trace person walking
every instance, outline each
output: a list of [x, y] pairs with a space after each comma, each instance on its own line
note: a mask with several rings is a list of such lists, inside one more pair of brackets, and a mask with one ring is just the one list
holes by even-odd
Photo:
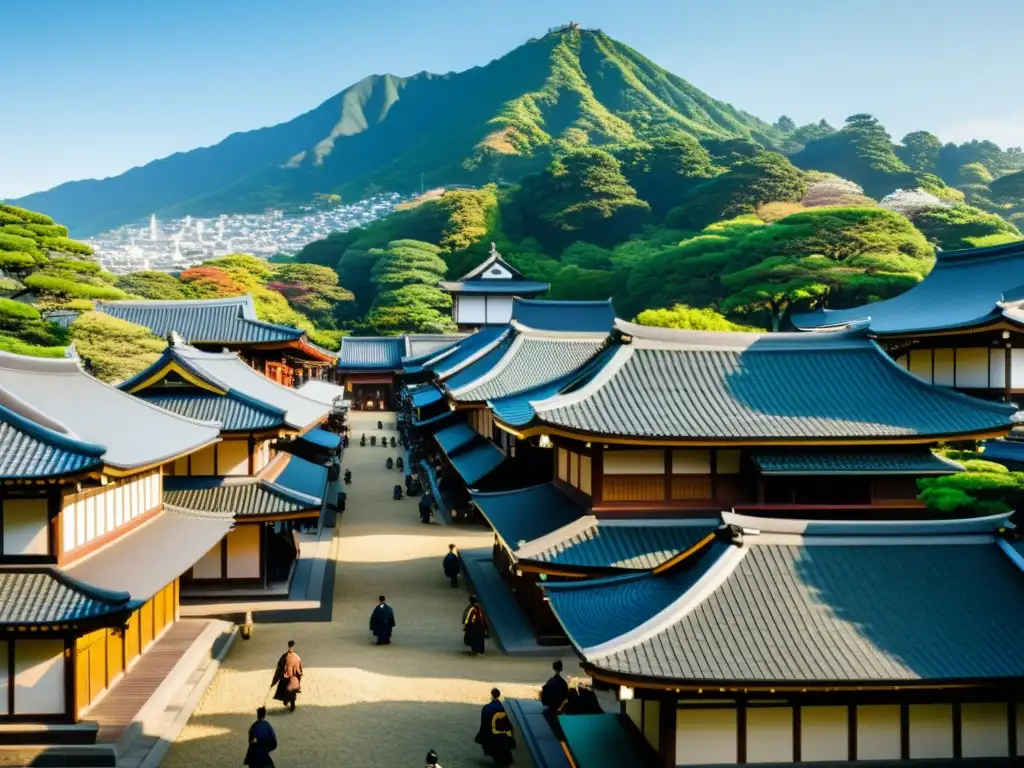
[[481, 709], [481, 716], [480, 727], [475, 740], [482, 748], [485, 756], [491, 757], [496, 766], [504, 768], [513, 764], [512, 750], [516, 748], [513, 729], [501, 700], [501, 691], [495, 687], [491, 692], [491, 701]]
[[458, 588], [458, 576], [461, 570], [461, 566], [459, 556], [456, 551], [456, 546], [454, 543], [449, 545], [449, 549], [448, 553], [443, 560], [443, 567], [444, 575], [449, 578], [451, 587]]
[[464, 644], [469, 647], [473, 655], [482, 655], [485, 650], [485, 639], [488, 633], [488, 626], [486, 616], [475, 595], [470, 595], [469, 604], [465, 610], [463, 616]]
[[433, 750], [429, 750], [426, 756], [425, 761], [426, 765], [425, 768], [442, 768], [438, 762], [437, 763], [438, 757], [437, 752]]
[[554, 733], [560, 740], [564, 737], [557, 717], [563, 712], [568, 702], [569, 692], [569, 684], [562, 675], [563, 665], [561, 661], [557, 659], [552, 665], [554, 674], [543, 686], [540, 693], [540, 700], [544, 707], [543, 715]]
[[376, 638], [376, 645], [385, 645], [390, 644], [392, 632], [396, 624], [393, 610], [386, 602], [385, 596], [381, 595], [379, 598], [379, 602], [372, 612], [369, 623], [370, 630]]
[[418, 509], [421, 523], [429, 525], [433, 509], [434, 498], [430, 492], [423, 494], [418, 502]]
[[272, 682], [272, 686], [277, 685], [273, 698], [280, 701], [294, 713], [297, 696], [301, 691], [301, 679], [303, 675], [302, 660], [294, 650], [295, 641], [289, 640], [288, 649], [279, 659]]
[[266, 719], [266, 707], [259, 707], [256, 714], [258, 719], [250, 726], [248, 733], [248, 744], [246, 754], [244, 758], [243, 765], [253, 768], [274, 768], [274, 763], [270, 755], [278, 746], [276, 734], [273, 728]]

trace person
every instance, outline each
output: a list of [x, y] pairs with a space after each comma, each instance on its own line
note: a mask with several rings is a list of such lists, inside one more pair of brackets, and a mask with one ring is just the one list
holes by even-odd
[[390, 446], [393, 447], [397, 447], [397, 442], [396, 437], [392, 435], [390, 439]]
[[500, 689], [494, 688], [491, 692], [491, 701], [482, 708], [480, 727], [475, 740], [482, 748], [485, 756], [491, 757], [495, 764], [504, 768], [513, 764], [512, 750], [516, 748], [512, 725], [500, 700], [501, 694]]
[[426, 756], [425, 763], [426, 761], [426, 768], [442, 768], [438, 762], [437, 763], [438, 757], [436, 751], [432, 750], [429, 750]]
[[393, 486], [393, 500], [401, 500], [403, 497], [403, 493], [401, 485], [397, 484]]
[[568, 702], [569, 690], [569, 684], [562, 675], [563, 665], [561, 661], [557, 660], [552, 665], [554, 674], [543, 686], [540, 693], [540, 699], [544, 709], [543, 714], [554, 734], [560, 739], [564, 738], [558, 720], [558, 715], [562, 714]]
[[303, 671], [301, 659], [294, 650], [295, 642], [291, 639], [288, 643], [288, 650], [279, 658], [272, 684], [277, 686], [273, 699], [280, 701], [294, 713], [297, 696], [301, 691], [301, 680]]
[[344, 484], [351, 484], [352, 480], [352, 473], [350, 469], [346, 469], [344, 473]]
[[474, 655], [484, 654], [485, 648], [485, 639], [488, 633], [488, 627], [485, 614], [475, 595], [471, 595], [469, 599], [470, 603], [465, 610], [463, 615], [464, 645], [468, 646]]
[[395, 465], [396, 469], [400, 471], [404, 471], [404, 462], [403, 457], [399, 456], [395, 461]]
[[360, 444], [360, 446], [365, 447], [366, 445], [366, 437], [365, 433], [361, 435]]
[[449, 551], [443, 560], [443, 569], [445, 576], [450, 579], [451, 588], [458, 588], [458, 578], [461, 568], [459, 557], [456, 551], [456, 546], [454, 543], [449, 545]]
[[393, 610], [386, 602], [385, 596], [380, 595], [378, 604], [374, 609], [371, 615], [369, 625], [370, 630], [377, 639], [376, 645], [385, 645], [390, 644], [392, 632], [396, 624]]
[[431, 493], [426, 493], [418, 500], [418, 509], [421, 523], [425, 524], [429, 524], [433, 509], [433, 497]]
[[391, 470], [394, 466], [394, 462], [393, 458], [389, 456], [386, 460], [386, 461], [385, 465], [387, 470]]
[[257, 710], [257, 720], [250, 727], [248, 733], [248, 745], [243, 765], [253, 768], [274, 768], [274, 763], [270, 755], [276, 749], [278, 745], [275, 731], [266, 719], [266, 708], [261, 706]]

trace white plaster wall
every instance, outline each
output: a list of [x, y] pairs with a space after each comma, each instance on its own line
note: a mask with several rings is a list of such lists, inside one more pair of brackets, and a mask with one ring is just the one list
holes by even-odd
[[1005, 363], [1006, 357], [1004, 348], [992, 349], [989, 364], [989, 374], [992, 387], [996, 389], [1004, 389], [1005, 385]]
[[952, 349], [936, 349], [933, 351], [934, 357], [934, 384], [942, 386], [953, 386], [954, 382], [954, 367], [953, 363], [954, 357]]
[[909, 367], [910, 372], [928, 382], [932, 382], [932, 350], [928, 349], [922, 350], [910, 350], [909, 356], [910, 360]]
[[485, 298], [487, 303], [486, 312], [487, 312], [486, 321], [489, 324], [497, 324], [508, 323], [512, 317], [513, 307], [513, 297], [507, 296], [489, 296]]
[[45, 555], [49, 553], [48, 523], [48, 504], [46, 499], [14, 499], [10, 498], [3, 501], [3, 554], [8, 555]]
[[1001, 757], [1009, 757], [1008, 722], [1008, 709], [1005, 703], [963, 703], [961, 707], [961, 749], [963, 758]]
[[677, 711], [676, 764], [680, 766], [693, 765], [735, 764], [738, 760], [737, 749], [737, 714], [735, 709], [684, 709]]
[[664, 453], [659, 450], [639, 450], [637, 451], [605, 451], [604, 456], [604, 474], [611, 475], [652, 474], [665, 474]]
[[1018, 388], [1024, 388], [1024, 350], [1020, 349], [1012, 349], [1010, 354], [1011, 370], [1011, 387], [1015, 389]]
[[987, 348], [962, 348], [956, 350], [956, 386], [964, 388], [989, 388], [989, 364]]
[[592, 460], [590, 456], [584, 455], [580, 457], [580, 481], [579, 488], [584, 494], [592, 495]]
[[248, 475], [248, 445], [247, 441], [230, 440], [217, 444], [218, 460], [218, 475]]
[[856, 707], [857, 719], [857, 752], [858, 760], [900, 759], [901, 753], [900, 743], [901, 739], [900, 716], [900, 709], [898, 705], [866, 705]]
[[801, 760], [806, 761], [848, 761], [849, 750], [848, 737], [848, 708], [843, 706], [825, 706], [823, 707], [802, 707], [801, 712]]
[[790, 707], [772, 707], [770, 708], [748, 708], [746, 712], [747, 722], [747, 763], [793, 762], [793, 713]]
[[64, 644], [62, 640], [22, 640], [15, 642], [15, 687], [14, 698], [15, 714], [62, 714], [65, 710], [65, 673]]
[[458, 301], [456, 322], [466, 324], [481, 324], [485, 322], [486, 304], [486, 297], [482, 296], [460, 296]]
[[227, 560], [227, 578], [258, 578], [260, 574], [260, 525], [238, 525], [227, 534], [228, 555]]
[[216, 579], [221, 578], [221, 545], [219, 541], [198, 561], [192, 567], [192, 574], [194, 579]]
[[711, 452], [707, 449], [672, 450], [672, 473], [678, 475], [696, 474], [706, 475], [711, 473]]
[[909, 742], [911, 759], [928, 758], [953, 758], [953, 733], [952, 706], [948, 704], [929, 704], [927, 705], [910, 705], [909, 710]]
[[660, 701], [654, 700], [643, 701], [644, 719], [644, 723], [642, 731], [645, 738], [654, 750], [658, 750], [660, 741], [659, 725], [660, 709]]

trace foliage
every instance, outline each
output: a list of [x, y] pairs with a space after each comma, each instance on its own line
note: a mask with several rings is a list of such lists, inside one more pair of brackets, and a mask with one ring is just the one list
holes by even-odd
[[1008, 471], [1004, 466], [983, 460], [970, 460], [962, 463], [967, 471], [946, 476], [922, 478], [917, 481], [920, 492], [919, 499], [931, 509], [946, 514], [992, 514], [1016, 509], [1024, 499], [1024, 473]]
[[636, 191], [637, 196], [649, 204], [654, 218], [659, 220], [673, 207], [679, 204], [688, 192], [700, 182], [714, 176], [722, 170], [715, 166], [707, 149], [691, 136], [681, 131], [672, 131], [653, 138], [649, 142], [632, 145], [620, 151], [617, 156], [622, 164], [622, 170], [629, 183]]
[[276, 270], [265, 260], [245, 253], [236, 253], [204, 261], [202, 266], [218, 268], [232, 274], [234, 270], [239, 270], [253, 276], [258, 280], [264, 281], [274, 276]]
[[227, 271], [218, 267], [198, 266], [186, 270], [180, 274], [179, 279], [182, 284], [186, 286], [193, 297], [202, 299], [207, 298], [220, 298], [244, 295], [249, 287]]
[[829, 206], [869, 206], [874, 204], [872, 200], [864, 196], [862, 188], [856, 183], [831, 174], [812, 174], [807, 174], [808, 186], [806, 193], [801, 201], [802, 205], [807, 208]]
[[451, 328], [450, 311], [451, 299], [435, 285], [445, 276], [447, 267], [437, 246], [413, 240], [395, 240], [379, 252], [371, 271], [371, 279], [380, 290], [367, 316], [367, 322], [379, 333], [383, 335], [412, 331], [432, 331], [438, 328]]
[[59, 345], [49, 346], [29, 343], [14, 335], [0, 331], [0, 351], [15, 354], [35, 357], [54, 358], [64, 358], [66, 350], [66, 345]]
[[190, 298], [184, 286], [178, 279], [168, 273], [149, 271], [142, 271], [118, 276], [114, 285], [127, 294], [150, 300], [178, 300]]
[[267, 283], [267, 288], [281, 294], [291, 306], [308, 318], [318, 327], [325, 330], [335, 328], [340, 319], [346, 318], [345, 305], [354, 301], [353, 293], [338, 286], [338, 274], [329, 268], [311, 264], [287, 264], [278, 268], [271, 281]]
[[77, 351], [94, 375], [106, 382], [117, 382], [135, 375], [156, 361], [166, 346], [165, 342], [145, 328], [99, 312], [85, 312], [77, 318], [70, 328], [70, 338], [74, 341]]
[[989, 184], [990, 189], [993, 195], [998, 199], [1020, 200], [1024, 198], [1024, 171], [1018, 171], [1018, 172], [1005, 175], [998, 178]]
[[649, 309], [638, 314], [635, 321], [641, 325], [665, 328], [708, 331], [748, 331], [757, 329], [732, 322], [721, 314], [713, 310], [705, 308], [694, 308], [679, 303], [670, 308], [664, 309]]
[[960, 204], [949, 207], [931, 207], [919, 210], [912, 215], [911, 219], [917, 229], [921, 231], [929, 241], [944, 250], [951, 250], [980, 247], [1012, 242], [1022, 239], [1020, 231], [1013, 225], [995, 214], [991, 214], [971, 206]]
[[926, 131], [917, 131], [907, 134], [901, 141], [901, 145], [895, 148], [896, 155], [910, 168], [922, 172], [934, 174], [938, 173], [938, 166], [942, 143], [937, 137]]
[[436, 204], [447, 219], [439, 240], [440, 249], [448, 252], [461, 250], [486, 238], [487, 234], [497, 229], [498, 201], [495, 187], [489, 185], [481, 190], [452, 190], [442, 195]]
[[754, 212], [762, 204], [770, 202], [799, 202], [807, 192], [807, 185], [801, 173], [784, 156], [771, 152], [761, 152], [753, 158], [740, 162], [729, 171], [694, 187], [680, 205], [669, 212], [666, 218], [667, 226], [681, 229], [700, 229], [716, 221]]
[[95, 285], [70, 279], [64, 276], [50, 275], [41, 271], [28, 275], [23, 281], [26, 287], [41, 295], [52, 295], [64, 298], [98, 299], [111, 300], [123, 299], [127, 297], [125, 292], [112, 286], [104, 285]]
[[973, 184], [986, 185], [990, 183], [995, 179], [993, 175], [986, 166], [979, 162], [962, 164], [957, 173], [957, 179], [960, 185], [975, 185]]
[[885, 197], [879, 202], [879, 207], [898, 213], [911, 218], [922, 211], [938, 207], [944, 207], [949, 205], [936, 196], [920, 188], [907, 190], [898, 189]]
[[760, 205], [755, 212], [758, 218], [767, 223], [771, 223], [804, 210], [804, 206], [800, 203], [794, 202], [771, 202]]
[[563, 266], [554, 276], [549, 291], [549, 298], [563, 300], [605, 300], [612, 296], [615, 291], [616, 280], [613, 272], [597, 269], [585, 269], [575, 265]]

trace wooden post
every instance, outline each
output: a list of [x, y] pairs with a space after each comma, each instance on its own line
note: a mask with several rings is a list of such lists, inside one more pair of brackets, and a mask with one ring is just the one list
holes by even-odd
[[659, 737], [659, 768], [673, 768], [677, 765], [676, 756], [677, 717], [676, 698], [667, 695], [660, 700], [658, 729]]
[[1012, 367], [1012, 342], [1007, 338], [1005, 346], [1004, 377], [1004, 402], [1008, 403], [1011, 402], [1012, 376], [1011, 377]]

